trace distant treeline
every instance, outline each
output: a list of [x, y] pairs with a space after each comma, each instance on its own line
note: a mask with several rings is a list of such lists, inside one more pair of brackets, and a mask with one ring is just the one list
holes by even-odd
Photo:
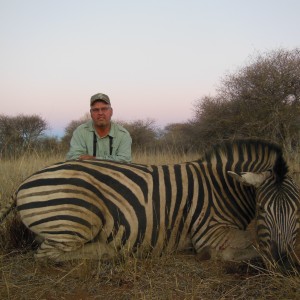
[[[283, 146], [284, 150], [290, 153], [299, 148], [300, 134], [300, 49], [291, 50], [279, 49], [264, 54], [260, 54], [251, 59], [249, 63], [232, 74], [225, 75], [218, 88], [215, 96], [205, 96], [197, 100], [194, 106], [194, 116], [186, 122], [169, 124], [163, 129], [157, 127], [154, 120], [137, 120], [130, 122], [119, 121], [131, 134], [133, 141], [133, 151], [145, 150], [150, 151], [180, 151], [184, 153], [202, 151], [213, 144], [226, 140], [232, 140], [238, 138], [261, 138], [278, 143]], [[88, 114], [78, 120], [72, 120], [65, 129], [64, 136], [60, 139], [44, 135], [48, 127], [47, 121], [36, 115], [20, 115], [13, 117], [0, 114], [0, 158], [12, 158], [28, 152], [39, 152], [66, 153], [69, 147], [69, 143], [74, 129], [89, 118]]]

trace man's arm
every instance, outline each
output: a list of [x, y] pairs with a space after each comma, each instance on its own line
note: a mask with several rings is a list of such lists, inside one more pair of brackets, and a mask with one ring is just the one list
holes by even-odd
[[77, 159], [84, 155], [86, 155], [88, 154], [88, 150], [86, 145], [87, 143], [84, 136], [80, 131], [78, 128], [73, 132], [73, 134], [70, 143], [70, 149], [68, 153], [67, 154], [66, 159], [69, 160]]

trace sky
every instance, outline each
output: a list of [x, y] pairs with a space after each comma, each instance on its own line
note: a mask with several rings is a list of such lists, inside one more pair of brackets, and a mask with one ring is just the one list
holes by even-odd
[[294, 49], [300, 47], [300, 0], [292, 0], [135, 0], [0, 0], [0, 114], [9, 116], [24, 115], [39, 115], [49, 124], [48, 135], [62, 137], [65, 128], [71, 121], [81, 119], [89, 110], [89, 100], [92, 95], [99, 92], [106, 94], [110, 97], [114, 113], [113, 119], [127, 122], [152, 119], [160, 128], [170, 123], [185, 122], [192, 119], [195, 105], [204, 97], [214, 95], [224, 76], [235, 72], [247, 64], [250, 57], [278, 49]]

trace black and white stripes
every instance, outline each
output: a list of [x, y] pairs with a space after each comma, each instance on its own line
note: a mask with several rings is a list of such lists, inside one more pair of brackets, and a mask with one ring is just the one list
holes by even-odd
[[[299, 191], [291, 178], [287, 176], [287, 168], [279, 147], [262, 141], [246, 140], [216, 146], [200, 160], [172, 165], [149, 165], [127, 164], [104, 161], [68, 161], [51, 166], [36, 173], [23, 182], [17, 192], [17, 207], [22, 220], [27, 227], [41, 237], [43, 241], [37, 253], [37, 257], [48, 257], [59, 260], [81, 257], [95, 258], [114, 255], [123, 251], [150, 251], [156, 254], [166, 251], [181, 250], [192, 247], [198, 253], [204, 257], [241, 260], [257, 255], [249, 235], [244, 229], [257, 214], [259, 246], [273, 255], [275, 242], [277, 252], [285, 252], [287, 244], [293, 246], [299, 225]], [[275, 221], [280, 232], [285, 234], [283, 246], [273, 225]]]

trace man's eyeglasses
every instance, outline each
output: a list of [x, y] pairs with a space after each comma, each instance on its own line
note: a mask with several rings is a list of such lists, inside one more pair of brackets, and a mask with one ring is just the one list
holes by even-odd
[[91, 111], [93, 113], [97, 113], [101, 112], [105, 113], [112, 108], [108, 107], [104, 107], [102, 108], [92, 108]]

